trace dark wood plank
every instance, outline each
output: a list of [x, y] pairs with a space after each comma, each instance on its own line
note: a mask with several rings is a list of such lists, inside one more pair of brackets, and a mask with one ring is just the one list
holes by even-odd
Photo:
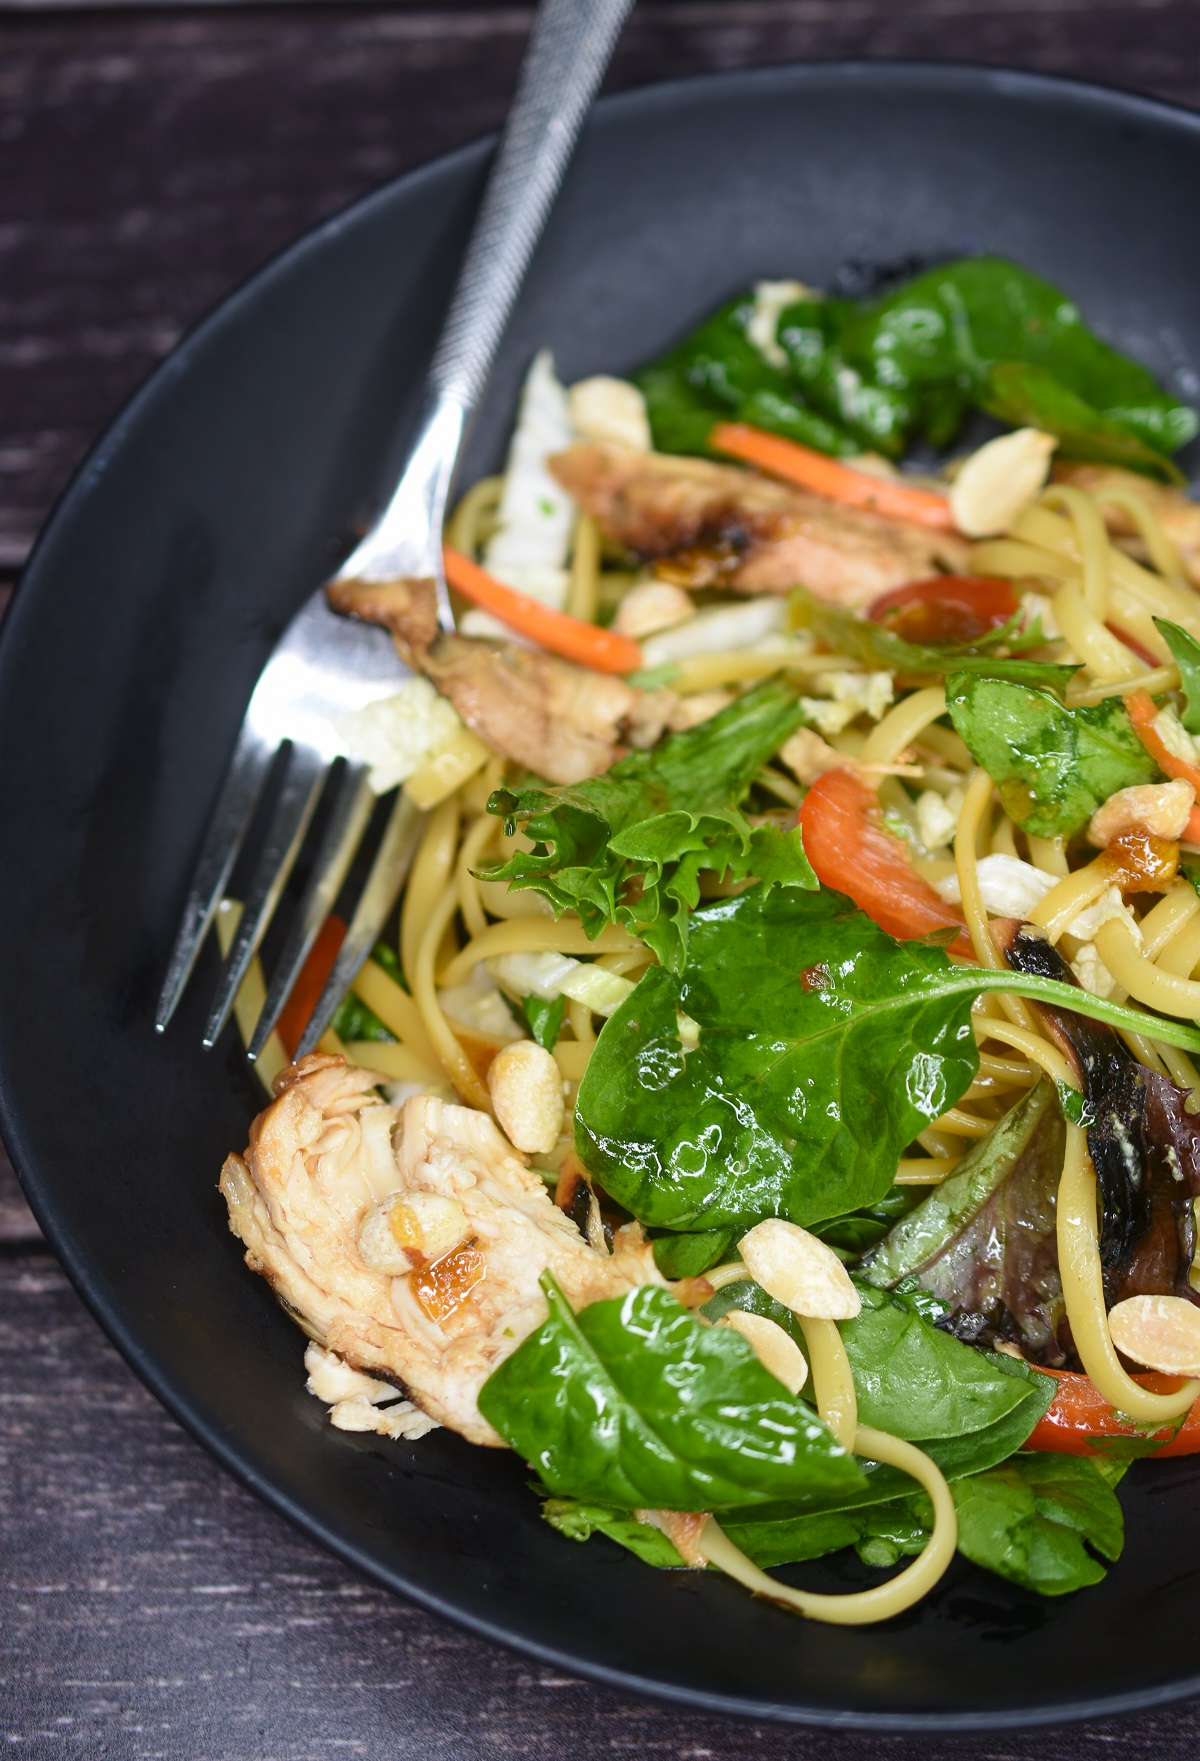
[[[316, 7], [75, 13], [67, 20], [40, 13], [0, 12], [0, 80], [5, 168], [0, 184], [0, 568], [18, 566], [52, 500], [98, 431], [177, 336], [228, 289], [298, 233], [381, 180], [497, 124], [504, 110], [530, 15], [528, 7]], [[973, 59], [1105, 78], [1181, 101], [1200, 103], [1200, 4], [1192, 0], [825, 0], [642, 0], [619, 48], [610, 83], [623, 87], [666, 75], [801, 58], [852, 55]]]
[[1187, 1709], [1075, 1731], [945, 1741], [895, 1741], [758, 1727], [680, 1713], [590, 1686], [476, 1641], [373, 1587], [303, 1540], [219, 1470], [137, 1383], [98, 1332], [49, 1256], [0, 1261], [0, 1519], [5, 1564], [0, 1579], [0, 1733], [14, 1754], [55, 1761], [70, 1755], [125, 1761], [323, 1761], [340, 1752], [364, 1761], [611, 1761], [614, 1756], [653, 1755], [680, 1761], [869, 1761], [1087, 1761], [1117, 1752], [1149, 1761], [1193, 1761], [1200, 1744], [1200, 1717]]

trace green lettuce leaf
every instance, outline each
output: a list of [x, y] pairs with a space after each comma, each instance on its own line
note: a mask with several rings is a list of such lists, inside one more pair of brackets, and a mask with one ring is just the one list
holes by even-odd
[[[982, 990], [1000, 989], [1058, 1004], [1119, 1026], [1145, 1031], [1147, 1015], [1033, 975], [953, 965], [940, 947], [892, 939], [839, 893], [753, 888], [693, 914], [687, 965], [680, 975], [652, 967], [605, 1024], [576, 1097], [576, 1146], [584, 1164], [614, 1198], [647, 1225], [684, 1231], [744, 1226], [774, 1214], [808, 1226], [878, 1202], [889, 1191], [900, 1155], [914, 1137], [962, 1095], [978, 1067], [969, 1011]], [[1200, 1046], [1196, 1028], [1154, 1017], [1154, 1033], [1186, 1047]], [[681, 1040], [680, 1014], [699, 1025], [699, 1041]]]
[[571, 787], [498, 790], [487, 806], [534, 841], [535, 849], [481, 871], [481, 878], [535, 890], [549, 901], [557, 914], [573, 909], [592, 938], [608, 923], [619, 923], [643, 938], [668, 968], [679, 969], [686, 955], [689, 914], [699, 902], [699, 874], [708, 869], [738, 879], [759, 878], [768, 886], [816, 888], [817, 882], [804, 854], [800, 832], [767, 823], [752, 827], [738, 808], [759, 769], [804, 719], [797, 686], [778, 678], [767, 680], [698, 727], [670, 735], [652, 750], [633, 752], [598, 777]]
[[815, 598], [804, 588], [794, 589], [788, 605], [793, 627], [809, 629], [822, 642], [837, 653], [917, 679], [933, 679], [956, 673], [973, 673], [1049, 689], [1061, 694], [1079, 667], [1018, 658], [1020, 648], [1040, 645], [1045, 640], [1039, 628], [1020, 629], [1023, 613], [971, 644], [913, 644], [892, 630]]
[[954, 1173], [931, 1191], [860, 1263], [859, 1276], [883, 1289], [913, 1276], [948, 1305], [950, 1313], [977, 1316], [981, 1330], [998, 1330], [1017, 1341], [1031, 1358], [1048, 1353], [1051, 1364], [1063, 1361], [1056, 1335], [1064, 1312], [1055, 1238], [1055, 1202], [1065, 1143], [1063, 1112], [1055, 1087], [1043, 1078], [970, 1149]]
[[575, 1315], [548, 1271], [540, 1279], [551, 1310], [547, 1320], [493, 1371], [479, 1394], [480, 1412], [532, 1466], [551, 1493], [631, 1509], [719, 1510], [781, 1499], [799, 1501], [857, 1487], [862, 1476], [853, 1456], [844, 1451], [818, 1417], [763, 1368], [748, 1343], [731, 1329], [706, 1327], [659, 1286], [642, 1286], [623, 1298], [595, 1302]]
[[1181, 626], [1165, 618], [1155, 618], [1154, 623], [1167, 644], [1180, 673], [1185, 706], [1181, 719], [1185, 729], [1192, 734], [1200, 734], [1200, 642]]
[[1083, 827], [1100, 805], [1119, 788], [1155, 781], [1159, 769], [1142, 744], [1119, 697], [1069, 709], [1045, 689], [958, 672], [946, 680], [946, 700], [952, 723], [975, 759], [992, 776], [1007, 814], [1028, 832], [1045, 837], [1069, 836]]

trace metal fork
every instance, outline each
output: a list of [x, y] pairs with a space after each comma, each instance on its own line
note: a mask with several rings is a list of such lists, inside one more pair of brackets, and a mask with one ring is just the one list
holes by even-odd
[[[283, 766], [282, 779], [231, 948], [222, 969], [204, 1035], [205, 1046], [215, 1044], [268, 927], [323, 796], [328, 810], [307, 886], [280, 954], [247, 1054], [252, 1060], [261, 1053], [350, 869], [374, 806], [364, 766], [347, 757], [334, 718], [395, 693], [407, 675], [386, 632], [333, 614], [320, 587], [301, 607], [283, 633], [257, 682], [201, 849], [157, 1009], [156, 1028], [163, 1032], [181, 998], [275, 764]], [[455, 467], [507, 322], [581, 129], [633, 0], [541, 0], [510, 111], [427, 379], [417, 436], [399, 483], [377, 522], [337, 572], [339, 577], [433, 579], [442, 628], [455, 628], [442, 562], [442, 527]], [[375, 941], [396, 899], [419, 835], [421, 817], [401, 790], [326, 987], [305, 1028], [296, 1056], [314, 1046]]]

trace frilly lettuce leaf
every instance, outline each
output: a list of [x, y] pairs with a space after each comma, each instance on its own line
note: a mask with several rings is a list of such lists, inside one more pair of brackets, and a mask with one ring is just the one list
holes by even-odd
[[768, 823], [752, 825], [738, 807], [763, 764], [805, 718], [797, 686], [782, 679], [769, 679], [696, 728], [670, 735], [652, 750], [633, 752], [598, 777], [570, 787], [496, 790], [487, 807], [533, 840], [536, 848], [479, 872], [482, 878], [538, 891], [559, 914], [573, 909], [592, 938], [608, 923], [618, 923], [645, 940], [666, 967], [680, 970], [686, 956], [688, 917], [700, 900], [699, 874], [707, 869], [739, 880], [757, 877], [767, 889], [779, 885], [816, 889], [816, 878], [804, 854], [800, 831]]

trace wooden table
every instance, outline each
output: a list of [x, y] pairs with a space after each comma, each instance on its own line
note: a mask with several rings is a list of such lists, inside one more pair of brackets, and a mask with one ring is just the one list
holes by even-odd
[[[1200, 1706], [1187, 1706], [1128, 1722], [1020, 1737], [896, 1741], [765, 1728], [681, 1714], [568, 1679], [464, 1635], [356, 1578], [224, 1476], [135, 1381], [81, 1305], [41, 1240], [0, 1151], [0, 1729], [13, 1755], [202, 1761], [451, 1760], [527, 1756], [586, 1761], [631, 1754], [772, 1761], [777, 1757], [1066, 1761], [1116, 1752], [1191, 1761], [1200, 1754]], [[530, 16], [526, 6], [470, 4], [59, 9], [44, 2], [0, 13], [0, 600], [54, 497], [100, 427], [185, 328], [280, 246], [366, 189], [500, 121]], [[970, 59], [1089, 76], [1200, 106], [1200, 0], [643, 0], [616, 56], [612, 86], [723, 67], [841, 55]]]

